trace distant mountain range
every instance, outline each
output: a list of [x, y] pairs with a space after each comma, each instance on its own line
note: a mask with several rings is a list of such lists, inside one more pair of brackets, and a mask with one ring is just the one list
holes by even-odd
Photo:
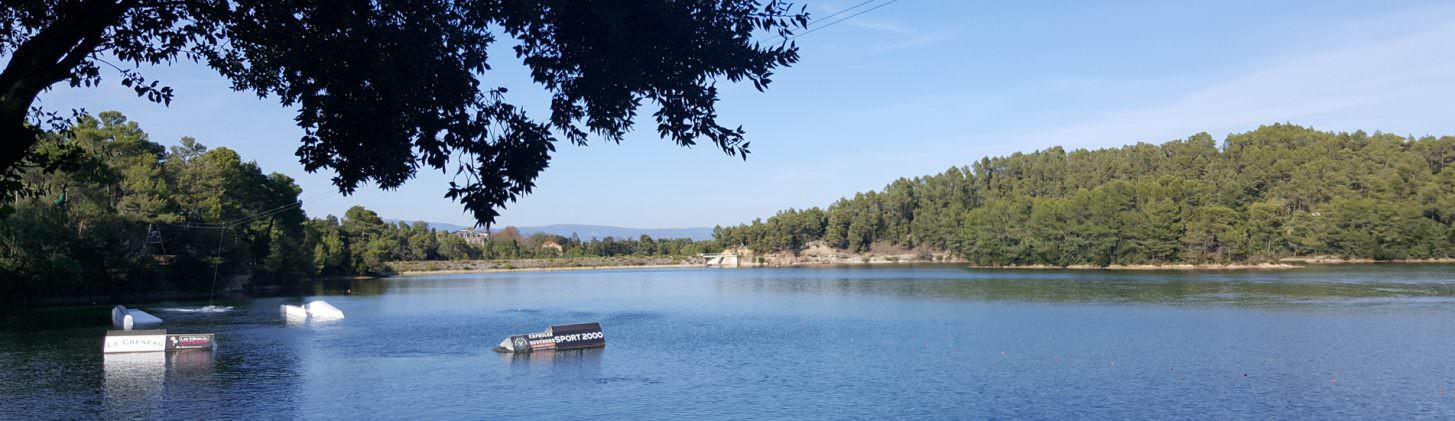
[[[582, 240], [588, 241], [593, 238], [602, 239], [609, 236], [617, 239], [638, 238], [644, 234], [656, 239], [669, 238], [689, 238], [695, 241], [712, 239], [712, 228], [706, 227], [672, 228], [629, 228], [610, 226], [575, 224], [553, 224], [555, 225], [516, 227], [523, 235], [530, 235], [536, 233], [543, 233], [568, 237], [575, 233]], [[458, 231], [468, 227], [452, 224], [425, 221], [431, 228], [440, 231]], [[385, 219], [391, 223], [401, 221], [411, 223], [415, 221]], [[491, 229], [497, 233], [503, 227]]]

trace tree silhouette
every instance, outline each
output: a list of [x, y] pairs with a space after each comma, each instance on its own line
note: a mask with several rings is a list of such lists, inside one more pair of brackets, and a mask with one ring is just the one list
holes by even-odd
[[[33, 106], [38, 95], [58, 83], [94, 87], [114, 71], [121, 83], [150, 101], [169, 105], [174, 91], [137, 71], [140, 66], [189, 60], [205, 64], [231, 81], [231, 89], [277, 98], [282, 105], [297, 108], [296, 123], [305, 131], [296, 154], [307, 171], [334, 170], [333, 184], [346, 195], [367, 182], [389, 190], [404, 184], [422, 167], [456, 173], [446, 196], [463, 204], [481, 224], [492, 224], [499, 208], [532, 190], [537, 175], [546, 168], [559, 136], [583, 146], [591, 135], [617, 143], [630, 130], [643, 102], [652, 102], [658, 135], [686, 147], [704, 138], [732, 157], [749, 153], [743, 130], [718, 123], [716, 81], [748, 81], [762, 91], [777, 68], [789, 66], [799, 59], [792, 31], [807, 27], [805, 8], [773, 0], [670, 1], [548, 0], [285, 1], [174, 0], [15, 0], [0, 5], [0, 54], [11, 57], [0, 76], [0, 170], [7, 176], [0, 192], [15, 194], [19, 166], [49, 164], [51, 158], [30, 153], [45, 125], [62, 128], [69, 119], [57, 112]], [[490, 85], [488, 48], [499, 34], [513, 39], [515, 55], [551, 97], [550, 115], [539, 119], [507, 101], [507, 89]]]

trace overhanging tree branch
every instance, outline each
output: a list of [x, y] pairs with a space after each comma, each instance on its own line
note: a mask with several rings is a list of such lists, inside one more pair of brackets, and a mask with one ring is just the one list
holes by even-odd
[[[446, 196], [457, 200], [483, 224], [492, 223], [500, 208], [531, 192], [559, 137], [584, 146], [588, 133], [618, 143], [633, 126], [643, 102], [653, 103], [659, 136], [685, 147], [706, 139], [730, 156], [747, 156], [745, 131], [717, 121], [718, 81], [748, 81], [760, 90], [770, 83], [774, 68], [790, 66], [799, 59], [795, 44], [764, 46], [754, 36], [790, 36], [809, 22], [803, 8], [775, 0], [671, 1], [424, 0], [415, 2], [179, 1], [155, 0], [37, 0], [43, 3], [27, 13], [55, 19], [9, 19], [10, 39], [22, 39], [0, 77], [0, 170], [16, 167], [36, 139], [35, 128], [24, 123], [30, 106], [44, 89], [63, 80], [90, 87], [102, 79], [95, 57], [100, 54], [139, 64], [170, 64], [179, 56], [206, 64], [231, 82], [231, 88], [273, 98], [297, 111], [296, 122], [305, 131], [296, 154], [307, 171], [332, 170], [336, 187], [347, 195], [363, 183], [394, 189], [413, 177], [420, 167], [442, 169], [463, 164], [472, 172], [463, 185], [452, 185]], [[516, 57], [552, 99], [548, 116], [536, 116], [504, 101], [504, 91], [482, 89], [481, 76], [487, 74], [489, 46], [497, 39], [492, 31], [517, 40]], [[155, 102], [168, 103], [171, 89], [135, 83], [143, 77], [125, 70], [120, 81]]]

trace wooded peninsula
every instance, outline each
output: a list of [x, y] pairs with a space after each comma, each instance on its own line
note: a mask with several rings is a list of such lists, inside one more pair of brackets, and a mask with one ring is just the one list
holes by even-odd
[[884, 188], [841, 199], [824, 209], [786, 210], [764, 221], [715, 229], [714, 236], [724, 244], [743, 244], [756, 251], [799, 252], [819, 240], [834, 248], [864, 253], [879, 243], [926, 251], [947, 251], [979, 266], [1082, 266], [1261, 263], [1289, 259], [1415, 260], [1448, 258], [1455, 254], [1455, 136], [1413, 138], [1382, 133], [1330, 133], [1288, 124], [1276, 124], [1229, 136], [1220, 144], [1205, 132], [1159, 145], [1143, 143], [1117, 148], [1066, 151], [1060, 147], [981, 160], [968, 167], [955, 167], [936, 175], [894, 181]]

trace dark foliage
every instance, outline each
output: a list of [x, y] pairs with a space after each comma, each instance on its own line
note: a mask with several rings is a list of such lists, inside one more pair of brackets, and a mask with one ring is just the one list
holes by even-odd
[[[398, 187], [422, 168], [456, 172], [446, 196], [463, 204], [481, 224], [492, 224], [500, 208], [533, 190], [536, 177], [547, 167], [558, 136], [584, 146], [591, 134], [618, 143], [633, 126], [638, 108], [651, 101], [658, 135], [686, 147], [704, 138], [729, 155], [745, 157], [749, 151], [743, 130], [720, 124], [715, 113], [716, 81], [749, 81], [760, 90], [770, 84], [774, 69], [797, 62], [798, 48], [785, 40], [808, 23], [803, 8], [776, 1], [737, 0], [705, 1], [514, 0], [321, 2], [184, 0], [17, 0], [0, 5], [0, 53], [12, 58], [0, 76], [0, 174], [9, 174], [0, 192], [16, 194], [19, 166], [40, 136], [40, 125], [67, 121], [51, 111], [31, 107], [38, 95], [52, 85], [95, 86], [113, 69], [121, 83], [152, 102], [170, 104], [174, 91], [136, 71], [141, 65], [190, 60], [204, 63], [232, 82], [232, 89], [273, 97], [298, 110], [296, 121], [305, 132], [296, 155], [309, 171], [333, 169], [338, 190], [348, 194], [367, 182], [386, 189]], [[498, 33], [510, 37], [517, 58], [552, 97], [549, 117], [532, 117], [506, 100], [506, 89], [490, 86], [488, 49]], [[778, 43], [761, 44], [754, 36], [777, 37]]]
[[151, 141], [137, 124], [112, 111], [95, 116], [81, 115], [68, 134], [48, 133], [36, 148], [38, 156], [66, 156], [65, 165], [24, 170], [17, 179], [31, 194], [12, 201], [13, 214], [0, 220], [0, 302], [28, 302], [56, 298], [105, 300], [130, 294], [177, 293], [207, 295], [217, 291], [264, 288], [295, 292], [317, 277], [388, 274], [388, 262], [402, 260], [449, 260], [616, 256], [688, 256], [713, 249], [712, 243], [678, 239], [583, 239], [538, 234], [524, 237], [510, 227], [484, 241], [432, 230], [424, 223], [386, 223], [375, 213], [361, 207], [350, 208], [342, 218], [331, 216], [310, 220], [301, 209], [300, 189], [289, 176], [268, 173], [227, 148], [210, 149], [188, 137], [169, 149]]

